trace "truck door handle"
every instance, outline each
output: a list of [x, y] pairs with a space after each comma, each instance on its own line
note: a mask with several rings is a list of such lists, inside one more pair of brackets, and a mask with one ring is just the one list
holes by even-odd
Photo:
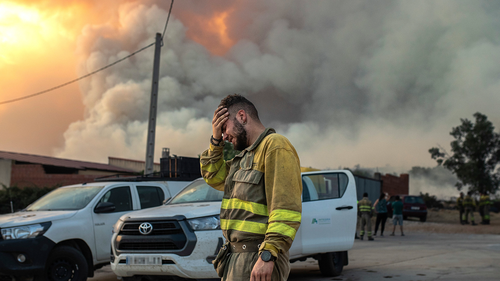
[[338, 210], [349, 209], [347, 210], [353, 209], [353, 206], [344, 206], [340, 207], [337, 207], [336, 210]]

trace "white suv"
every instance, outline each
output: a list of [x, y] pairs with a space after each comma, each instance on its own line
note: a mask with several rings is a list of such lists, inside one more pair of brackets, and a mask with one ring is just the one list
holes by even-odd
[[[125, 280], [141, 279], [146, 276], [150, 279], [160, 275], [175, 276], [186, 278], [218, 278], [211, 262], [224, 242], [220, 224], [219, 214], [223, 192], [215, 190], [200, 179], [190, 184], [165, 205], [124, 215], [115, 225], [112, 240], [112, 250], [111, 267], [115, 274]], [[351, 172], [343, 170], [302, 173], [303, 192], [302, 197], [303, 202], [302, 221], [290, 251], [290, 262], [305, 261], [309, 256], [318, 260], [321, 273], [326, 276], [337, 276], [348, 263], [347, 251], [353, 247], [355, 233], [357, 209], [357, 199], [355, 181]]]
[[88, 277], [92, 277], [95, 269], [109, 264], [110, 248], [110, 242], [112, 234], [112, 227], [122, 214], [137, 210], [162, 205], [164, 200], [169, 198], [178, 193], [188, 182], [97, 182], [95, 183], [83, 184], [61, 187], [47, 194], [20, 212], [0, 216], [0, 280], [4, 275], [14, 277], [16, 280], [33, 277], [37, 280], [62, 281], [84, 281]]

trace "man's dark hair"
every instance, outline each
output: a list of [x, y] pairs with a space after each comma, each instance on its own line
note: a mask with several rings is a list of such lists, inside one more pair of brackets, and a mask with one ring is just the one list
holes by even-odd
[[395, 200], [398, 201], [400, 200], [400, 196], [398, 194], [396, 197], [395, 195]]
[[227, 108], [230, 113], [230, 114], [234, 114], [240, 110], [243, 109], [247, 114], [248, 115], [255, 120], [260, 120], [258, 114], [257, 110], [253, 103], [244, 97], [238, 94], [232, 94], [234, 95], [229, 95], [223, 99], [221, 101], [219, 105], [225, 108]]
[[363, 195], [363, 197], [368, 197], [368, 193], [366, 191]]

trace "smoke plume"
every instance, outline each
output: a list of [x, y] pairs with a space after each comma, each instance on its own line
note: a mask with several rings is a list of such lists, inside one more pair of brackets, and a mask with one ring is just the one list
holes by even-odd
[[[395, 172], [406, 172], [413, 166], [435, 166], [427, 150], [438, 143], [448, 147], [451, 128], [478, 111], [487, 115], [494, 124], [500, 124], [498, 109], [500, 84], [500, 4], [492, 1], [362, 1], [358, 0], [348, 1], [191, 1], [185, 0], [175, 2], [162, 47], [155, 159], [159, 159], [162, 147], [169, 147], [174, 154], [195, 157], [207, 148], [211, 130], [211, 117], [220, 100], [228, 94], [242, 93], [255, 103], [263, 123], [289, 138], [298, 151], [302, 165], [323, 168], [351, 167], [357, 164], [371, 168], [397, 167]], [[105, 162], [109, 155], [144, 160], [154, 49], [150, 48], [80, 83], [85, 109], [85, 118], [71, 124], [64, 135], [65, 142], [56, 156]], [[78, 40], [79, 74], [83, 75], [125, 56], [153, 42], [156, 33], [163, 31], [171, 1], [149, 1], [116, 3], [116, 16], [105, 23], [86, 26]]]

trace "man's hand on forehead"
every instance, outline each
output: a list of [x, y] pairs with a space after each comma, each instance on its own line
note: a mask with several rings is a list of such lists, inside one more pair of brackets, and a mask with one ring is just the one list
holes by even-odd
[[212, 119], [213, 136], [216, 139], [222, 139], [222, 137], [223, 127], [225, 130], [225, 124], [229, 117], [229, 113], [227, 109], [227, 108], [220, 106], [215, 110], [213, 120]]

